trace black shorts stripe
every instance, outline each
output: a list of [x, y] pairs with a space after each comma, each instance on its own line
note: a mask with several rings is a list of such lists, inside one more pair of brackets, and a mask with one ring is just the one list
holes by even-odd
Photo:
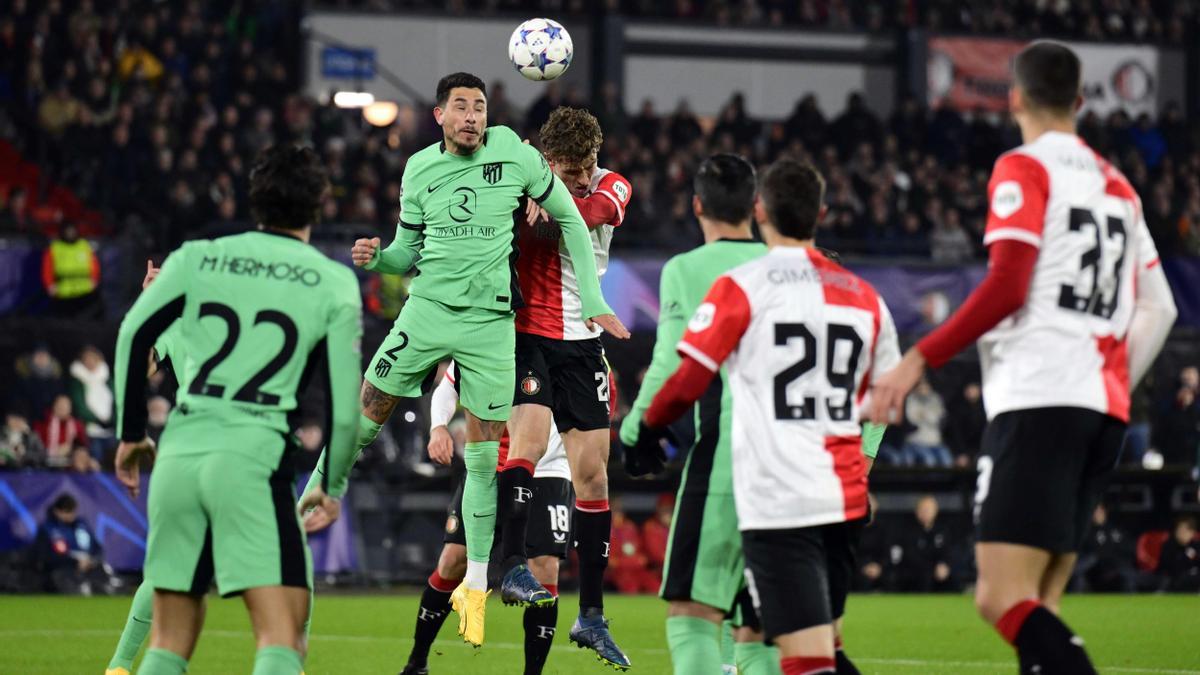
[[660, 594], [664, 600], [691, 600], [695, 574], [695, 568], [699, 555], [705, 500], [701, 497], [694, 495], [682, 495], [678, 503], [674, 518], [669, 546], [670, 554]]
[[289, 444], [277, 469], [269, 478], [276, 519], [280, 553], [280, 585], [287, 586], [308, 588], [305, 548], [304, 541], [295, 509], [293, 453], [294, 449]]
[[144, 323], [134, 331], [126, 373], [126, 386], [121, 404], [117, 408], [121, 413], [117, 420], [118, 433], [121, 441], [136, 442], [142, 440], [145, 436], [147, 409], [145, 402], [145, 392], [147, 384], [146, 369], [146, 356], [152, 350], [157, 339], [182, 313], [186, 303], [186, 295], [179, 295], [146, 319]]
[[201, 595], [206, 594], [213, 581], [215, 572], [213, 557], [212, 531], [210, 525], [206, 527], [203, 546], [195, 567], [189, 590], [192, 595]]
[[696, 424], [696, 435], [681, 482], [683, 494], [694, 494], [706, 497], [714, 463], [716, 450], [721, 440], [720, 426], [723, 392], [723, 378], [718, 373], [697, 403], [695, 416]]

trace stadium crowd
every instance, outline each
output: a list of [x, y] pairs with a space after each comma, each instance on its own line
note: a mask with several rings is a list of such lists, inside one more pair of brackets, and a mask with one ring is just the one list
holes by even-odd
[[[356, 110], [342, 110], [300, 95], [292, 64], [300, 54], [295, 22], [282, 3], [258, 3], [252, 13], [236, 2], [163, 4], [134, 20], [118, 3], [55, 0], [44, 5], [16, 0], [0, 23], [0, 100], [3, 104], [2, 136], [43, 170], [32, 192], [18, 181], [3, 196], [1, 230], [36, 235], [57, 231], [61, 214], [37, 208], [51, 185], [62, 185], [104, 216], [105, 232], [142, 233], [153, 249], [164, 252], [211, 224], [220, 227], [248, 220], [245, 171], [257, 151], [280, 140], [310, 142], [321, 151], [332, 176], [333, 195], [323, 215], [326, 222], [370, 223], [386, 234], [396, 223], [400, 175], [408, 156], [437, 137], [426, 111], [405, 104], [396, 123], [386, 128], [369, 127]], [[627, 175], [639, 191], [626, 221], [638, 237], [616, 237], [615, 246], [680, 250], [693, 245], [688, 180], [699, 160], [714, 150], [736, 151], [762, 165], [785, 153], [812, 160], [829, 178], [829, 210], [820, 235], [828, 247], [863, 255], [911, 255], [951, 263], [979, 257], [987, 176], [996, 154], [1017, 144], [1016, 129], [997, 116], [928, 108], [910, 97], [884, 118], [854, 94], [839, 112], [822, 111], [812, 96], [801, 97], [787, 120], [760, 120], [748, 115], [741, 94], [735, 94], [715, 119], [700, 119], [683, 100], [671, 111], [658, 111], [647, 100], [634, 115], [625, 112], [615, 88], [605, 88], [590, 102], [578, 90], [550, 84], [529, 110], [518, 110], [498, 85], [490, 92], [490, 123], [511, 125], [531, 137], [556, 105], [592, 106], [607, 135], [601, 164]], [[1144, 198], [1156, 242], [1163, 255], [1200, 255], [1200, 125], [1186, 121], [1178, 104], [1168, 104], [1159, 118], [1084, 115], [1080, 134], [1124, 170]], [[830, 15], [847, 3], [817, 3]], [[924, 13], [937, 14], [942, 3], [926, 3]], [[953, 12], [961, 21], [987, 12]]]

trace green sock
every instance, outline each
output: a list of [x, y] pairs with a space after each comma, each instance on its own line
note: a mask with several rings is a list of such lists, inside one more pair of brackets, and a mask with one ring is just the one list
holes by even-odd
[[303, 659], [297, 651], [283, 646], [269, 646], [258, 649], [255, 660], [253, 675], [299, 675], [303, 670]]
[[133, 598], [127, 620], [114, 654], [107, 667], [108, 669], [121, 668], [132, 671], [133, 663], [151, 627], [154, 591], [153, 587], [148, 583], [144, 581], [137, 590]]
[[138, 671], [138, 675], [180, 675], [187, 672], [188, 661], [178, 654], [164, 649], [151, 648], [147, 650], [146, 654]]
[[777, 648], [756, 641], [754, 642], [738, 642], [735, 646], [736, 661], [739, 675], [781, 675], [779, 655]]
[[[467, 547], [468, 567], [473, 560], [478, 568], [480, 562], [485, 567], [490, 558], [497, 513], [497, 491], [496, 468], [499, 450], [499, 442], [468, 442], [463, 451], [467, 471], [462, 500], [463, 510], [462, 517]], [[471, 569], [468, 569], [468, 588], [476, 588], [479, 584], [471, 585]], [[485, 577], [483, 588], [487, 588]]]
[[684, 616], [667, 617], [666, 623], [667, 639], [675, 675], [722, 675], [719, 626], [701, 618]]
[[734, 648], [735, 644], [733, 633], [733, 622], [725, 619], [720, 626], [720, 651], [722, 667], [725, 673], [736, 675], [736, 664]]

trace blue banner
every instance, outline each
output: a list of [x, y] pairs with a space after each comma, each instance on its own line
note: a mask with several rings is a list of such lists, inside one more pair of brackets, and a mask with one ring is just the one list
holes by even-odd
[[[115, 569], [126, 571], [140, 570], [143, 564], [148, 526], [146, 508], [148, 476], [143, 476], [143, 488], [137, 500], [133, 500], [111, 474], [81, 474], [57, 471], [0, 472], [0, 551], [18, 550], [31, 545], [51, 503], [64, 492], [73, 495], [78, 503], [80, 517], [87, 521], [105, 550], [105, 558]], [[352, 524], [352, 506], [348, 496], [343, 501], [343, 517], [325, 531], [309, 538], [315, 572], [334, 573], [358, 570], [357, 550]], [[296, 492], [300, 491], [308, 480], [306, 474], [297, 481]]]
[[328, 46], [322, 48], [320, 61], [321, 65], [321, 74], [323, 78], [338, 79], [368, 80], [375, 78], [376, 52], [374, 48], [351, 48]]

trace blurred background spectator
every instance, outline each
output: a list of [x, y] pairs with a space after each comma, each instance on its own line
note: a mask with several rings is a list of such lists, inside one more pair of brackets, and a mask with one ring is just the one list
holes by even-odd
[[658, 496], [653, 514], [643, 522], [641, 529], [642, 540], [647, 554], [648, 570], [656, 585], [661, 585], [663, 571], [666, 565], [666, 557], [670, 530], [675, 504], [675, 496], [671, 493], [663, 493]]
[[51, 310], [55, 315], [71, 318], [97, 318], [102, 310], [97, 286], [100, 280], [100, 263], [91, 245], [86, 239], [81, 239], [77, 225], [69, 223], [63, 226], [59, 237], [52, 241], [44, 254], [42, 267], [43, 281], [47, 295], [52, 299]]
[[1072, 586], [1075, 590], [1108, 593], [1134, 591], [1136, 585], [1137, 573], [1133, 563], [1135, 542], [1123, 529], [1110, 522], [1106, 505], [1101, 502], [1094, 510], [1091, 521], [1092, 527], [1079, 552], [1079, 559], [1075, 568]]
[[112, 593], [114, 584], [111, 572], [104, 563], [102, 547], [88, 523], [77, 512], [77, 501], [69, 494], [63, 494], [54, 501], [49, 509], [45, 520], [38, 530], [33, 551], [35, 568], [41, 573], [45, 591], [53, 592], [91, 595], [95, 593]]
[[73, 415], [71, 400], [66, 394], [60, 394], [55, 398], [51, 407], [42, 420], [34, 426], [46, 450], [46, 466], [56, 468], [65, 468], [72, 464], [71, 454], [78, 447], [87, 452], [89, 441], [83, 422]]
[[607, 575], [608, 580], [618, 592], [634, 594], [641, 593], [658, 593], [658, 583], [654, 574], [650, 571], [649, 558], [642, 539], [638, 524], [630, 519], [625, 512], [620, 498], [610, 498], [610, 506], [612, 513], [612, 527], [610, 541], [609, 565]]
[[912, 520], [896, 540], [902, 551], [902, 558], [898, 563], [901, 589], [920, 592], [936, 592], [957, 591], [962, 585], [956, 576], [954, 567], [960, 554], [955, 545], [962, 539], [957, 537], [943, 524], [938, 521], [939, 507], [937, 500], [933, 495], [924, 495], [918, 499]]
[[69, 370], [71, 380], [69, 388], [73, 409], [84, 423], [89, 440], [89, 451], [94, 458], [101, 458], [109, 449], [115, 449], [114, 429], [114, 396], [110, 379], [111, 373], [102, 353], [95, 346], [87, 345], [81, 351], [78, 359], [71, 363]]
[[8, 393], [10, 405], [14, 404], [26, 406], [34, 419], [41, 419], [53, 402], [55, 398], [67, 390], [62, 377], [62, 367], [46, 345], [38, 345], [27, 355], [18, 358], [14, 368], [16, 380]]
[[1181, 516], [1176, 521], [1170, 536], [1162, 546], [1157, 571], [1164, 590], [1176, 592], [1200, 592], [1200, 543], [1197, 539], [1197, 529], [1196, 518], [1189, 516]]
[[41, 466], [45, 461], [45, 448], [39, 436], [31, 429], [27, 417], [17, 410], [11, 409], [5, 414], [5, 426], [0, 432], [0, 469], [10, 469]]

